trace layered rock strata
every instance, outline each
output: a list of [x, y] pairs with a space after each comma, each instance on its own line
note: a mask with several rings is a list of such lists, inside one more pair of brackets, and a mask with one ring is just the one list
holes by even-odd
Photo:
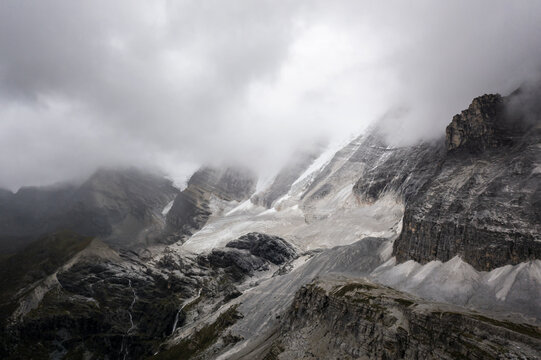
[[338, 359], [495, 359], [537, 359], [541, 354], [541, 328], [506, 318], [495, 318], [458, 307], [424, 301], [403, 293], [359, 279], [324, 278], [302, 287], [297, 293], [290, 309], [283, 320], [278, 334], [263, 359], [311, 359], [315, 358]]

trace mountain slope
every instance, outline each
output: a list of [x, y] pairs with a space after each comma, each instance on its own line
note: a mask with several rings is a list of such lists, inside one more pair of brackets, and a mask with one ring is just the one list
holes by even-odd
[[326, 277], [299, 289], [283, 322], [278, 335], [262, 354], [254, 350], [242, 358], [249, 359], [310, 359], [315, 358], [412, 359], [494, 359], [509, 358], [536, 359], [541, 350], [541, 328], [522, 324], [506, 318], [491, 318], [453, 306], [427, 302], [400, 292], [361, 279], [333, 278]]
[[150, 243], [160, 234], [164, 226], [165, 219], [161, 211], [179, 192], [170, 181], [160, 176], [133, 169], [118, 170], [100, 169], [81, 185], [62, 185], [40, 188], [22, 188], [16, 193], [0, 199], [0, 245], [4, 252], [18, 250], [41, 235], [64, 229], [68, 229], [89, 236], [98, 236], [112, 245], [124, 247], [136, 247]]

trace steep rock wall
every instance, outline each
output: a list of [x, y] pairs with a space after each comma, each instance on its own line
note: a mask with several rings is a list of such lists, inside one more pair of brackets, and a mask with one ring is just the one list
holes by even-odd
[[285, 316], [278, 336], [267, 353], [267, 359], [306, 359], [315, 358], [372, 359], [455, 359], [459, 358], [478, 359], [494, 359], [509, 358], [536, 359], [541, 353], [541, 328], [508, 319], [498, 319], [469, 311], [459, 307], [427, 302], [397, 291], [362, 280], [324, 278], [302, 287], [297, 293], [289, 311]]
[[373, 201], [387, 192], [396, 192], [402, 195], [406, 204], [402, 231], [394, 246], [393, 253], [400, 262], [411, 259], [423, 263], [433, 260], [446, 261], [458, 255], [479, 270], [489, 270], [501, 266], [541, 258], [541, 129], [534, 124], [526, 127], [516, 119], [511, 119], [505, 109], [505, 100], [498, 95], [485, 95], [474, 100], [470, 107], [455, 117], [447, 129], [447, 140], [410, 147], [390, 149], [388, 155], [377, 166], [367, 170], [355, 185], [354, 191], [363, 201]]

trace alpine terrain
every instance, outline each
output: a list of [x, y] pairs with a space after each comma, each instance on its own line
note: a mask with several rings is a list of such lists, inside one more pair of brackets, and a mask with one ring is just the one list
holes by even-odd
[[541, 359], [541, 112], [530, 111], [519, 90], [508, 96], [486, 95], [475, 98], [467, 109], [454, 116], [440, 140], [403, 147], [389, 146], [378, 122], [367, 132], [340, 147], [315, 147], [299, 152], [271, 180], [259, 179], [252, 170], [241, 167], [204, 167], [195, 172], [181, 191], [162, 176], [135, 169], [100, 169], [83, 183], [0, 191], [0, 244], [5, 255], [0, 259], [0, 357], [6, 359]]

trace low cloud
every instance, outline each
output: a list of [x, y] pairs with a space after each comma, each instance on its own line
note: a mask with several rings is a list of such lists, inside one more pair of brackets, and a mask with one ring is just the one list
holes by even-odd
[[45, 2], [5, 0], [0, 5], [0, 185], [14, 189], [24, 185], [39, 185], [87, 175], [99, 166], [124, 165], [152, 166], [162, 169], [181, 180], [202, 163], [237, 163], [250, 166], [262, 174], [280, 166], [295, 149], [322, 138], [339, 138], [363, 131], [372, 121], [390, 113], [396, 114], [387, 136], [395, 144], [406, 144], [440, 135], [454, 114], [467, 107], [473, 97], [490, 92], [507, 93], [539, 74], [541, 55], [541, 3], [534, 1], [457, 1], [444, 4], [427, 1], [389, 1], [376, 3], [352, 1], [179, 1], [82, 1], [56, 0]]

